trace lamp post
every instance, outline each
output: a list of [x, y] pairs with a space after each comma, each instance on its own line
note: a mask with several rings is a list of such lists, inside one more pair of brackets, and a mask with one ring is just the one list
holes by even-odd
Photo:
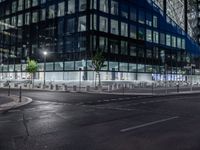
[[47, 51], [45, 51], [43, 52], [44, 58], [44, 82], [43, 83], [45, 89], [46, 86], [46, 82], [45, 84], [46, 80], [46, 61]]

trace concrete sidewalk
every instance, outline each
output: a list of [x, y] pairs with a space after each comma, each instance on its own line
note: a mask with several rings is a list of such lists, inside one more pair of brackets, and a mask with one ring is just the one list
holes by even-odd
[[12, 96], [0, 95], [0, 102], [1, 100], [0, 107], [0, 113], [3, 112], [13, 109], [15, 109], [28, 104], [32, 102], [32, 99], [27, 97], [23, 97], [22, 96], [21, 101], [20, 103], [19, 96], [11, 95]]

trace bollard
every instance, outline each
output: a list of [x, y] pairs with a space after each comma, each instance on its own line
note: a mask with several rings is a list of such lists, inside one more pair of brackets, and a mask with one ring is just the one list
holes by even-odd
[[77, 88], [75, 84], [73, 87], [73, 91], [76, 92], [77, 90]]
[[90, 90], [90, 86], [86, 86], [86, 92], [89, 92]]
[[69, 90], [68, 89], [68, 86], [64, 84], [62, 86], [62, 90], [65, 91]]
[[154, 93], [154, 83], [152, 83], [152, 96]]
[[8, 96], [10, 96], [11, 90], [11, 88], [9, 84], [8, 91]]
[[108, 85], [108, 92], [111, 92], [112, 90], [112, 86], [110, 85]]
[[19, 102], [21, 102], [22, 98], [22, 87], [20, 85], [19, 96]]
[[177, 93], [179, 93], [179, 84], [177, 84]]

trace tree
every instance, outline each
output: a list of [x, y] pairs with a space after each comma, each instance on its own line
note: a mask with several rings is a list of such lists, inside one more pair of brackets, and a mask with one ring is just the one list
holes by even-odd
[[27, 66], [26, 65], [26, 70], [30, 75], [31, 77], [32, 87], [34, 87], [34, 73], [36, 73], [37, 72], [38, 66], [37, 62], [34, 60], [32, 60], [28, 59]]
[[[107, 67], [106, 66], [105, 64], [104, 66], [105, 58], [103, 55], [102, 51], [97, 51], [93, 57], [92, 55], [92, 67], [96, 73], [97, 77], [98, 75], [99, 82], [99, 86], [101, 86], [101, 83], [100, 72], [103, 67]], [[96, 82], [96, 77], [95, 80]]]

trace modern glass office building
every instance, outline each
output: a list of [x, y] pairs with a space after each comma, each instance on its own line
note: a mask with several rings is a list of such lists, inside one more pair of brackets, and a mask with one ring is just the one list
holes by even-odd
[[[0, 0], [0, 36], [1, 70], [2, 72], [1, 77], [15, 79], [27, 77], [25, 69], [27, 58], [38, 60], [39, 66], [38, 72], [35, 77], [39, 79], [44, 79], [44, 68], [46, 69], [47, 80], [87, 80], [93, 80], [95, 76], [91, 64], [91, 56], [98, 50], [102, 51], [106, 59], [105, 63], [106, 67], [103, 68], [101, 73], [102, 80], [187, 80], [187, 76], [192, 74], [197, 79], [196, 75], [200, 74], [199, 65], [196, 60], [200, 53], [200, 49], [192, 34], [188, 34], [192, 29], [188, 20], [188, 8], [191, 8], [187, 0], [89, 0]], [[44, 58], [43, 51], [48, 51], [46, 67], [44, 67]], [[192, 66], [190, 70], [187, 66]]]

